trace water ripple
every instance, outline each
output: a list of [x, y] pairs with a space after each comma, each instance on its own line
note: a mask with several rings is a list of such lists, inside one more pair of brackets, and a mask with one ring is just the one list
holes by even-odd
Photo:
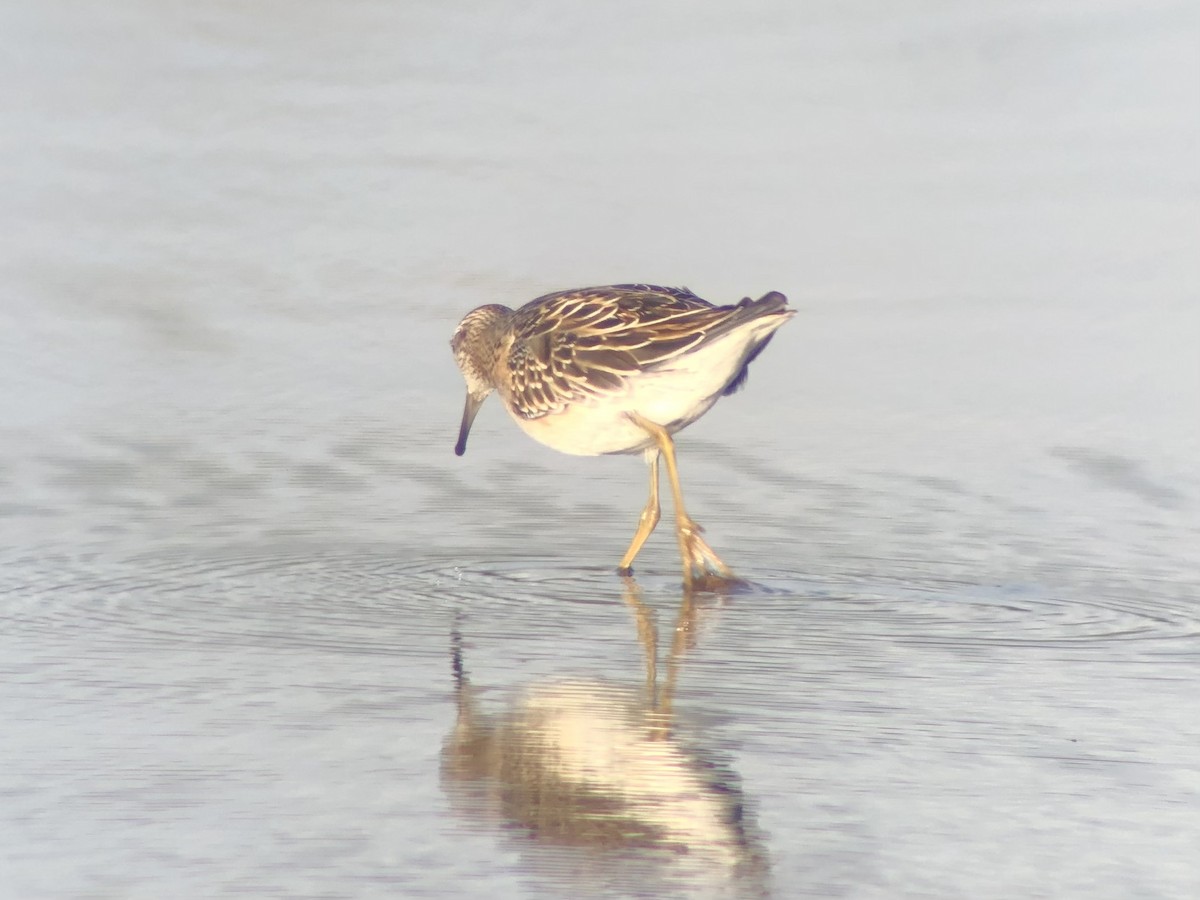
[[1121, 641], [1180, 642], [1200, 654], [1195, 642], [1200, 636], [1200, 607], [1186, 595], [1151, 589], [1155, 586], [1140, 582], [1135, 592], [1118, 583], [1098, 581], [1065, 588], [1034, 583], [977, 585], [965, 580], [927, 578], [918, 582], [910, 578], [850, 575], [813, 582], [780, 572], [760, 574], [764, 588], [775, 594], [804, 596], [807, 634], [823, 630], [842, 635], [849, 625], [859, 637], [925, 645], [1065, 648], [1110, 645]]
[[[123, 645], [169, 641], [199, 644], [239, 642], [271, 647], [310, 647], [361, 653], [392, 653], [391, 629], [402, 614], [416, 626], [434, 628], [429, 610], [468, 608], [501, 620], [506, 616], [537, 617], [548, 625], [577, 619], [581, 607], [601, 607], [621, 602], [621, 583], [608, 568], [583, 569], [558, 559], [495, 560], [446, 557], [400, 560], [377, 548], [345, 550], [236, 552], [202, 556], [175, 554], [145, 555], [117, 562], [91, 555], [9, 559], [0, 576], [0, 605], [9, 631], [119, 630]], [[1200, 627], [1197, 606], [1190, 598], [1142, 584], [1140, 592], [1124, 591], [1119, 583], [1083, 585], [1067, 590], [1036, 584], [983, 585], [953, 578], [938, 579], [858, 573], [804, 577], [785, 571], [759, 571], [755, 581], [709, 601], [770, 632], [781, 629], [810, 650], [848, 638], [921, 645], [1070, 648], [1145, 642], [1196, 654]], [[647, 601], [662, 606], [678, 600], [681, 591], [673, 575], [655, 575], [639, 580]]]

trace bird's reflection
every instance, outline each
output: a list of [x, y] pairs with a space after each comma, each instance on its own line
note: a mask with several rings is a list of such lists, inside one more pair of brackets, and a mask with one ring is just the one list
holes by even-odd
[[[558, 678], [530, 684], [503, 711], [484, 712], [466, 671], [458, 627], [452, 633], [452, 667], [458, 706], [457, 722], [444, 746], [442, 760], [443, 783], [457, 813], [524, 833], [528, 848], [562, 848], [603, 863], [658, 860], [690, 883], [701, 877], [709, 887], [725, 886], [735, 896], [766, 896], [766, 856], [746, 809], [738, 779], [705, 743], [696, 725], [680, 721], [672, 706], [682, 661], [694, 637], [698, 604], [691, 595], [683, 597], [660, 685], [658, 666], [658, 636], [653, 616], [632, 579], [625, 580], [624, 599], [633, 613], [645, 659], [644, 680], [625, 683], [596, 678]], [[609, 880], [621, 876], [610, 868], [604, 873]], [[597, 867], [583, 864], [591, 880]]]

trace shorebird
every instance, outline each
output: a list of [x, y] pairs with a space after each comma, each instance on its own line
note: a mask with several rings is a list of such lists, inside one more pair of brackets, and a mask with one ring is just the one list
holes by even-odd
[[746, 380], [748, 367], [784, 323], [794, 315], [782, 293], [771, 292], [757, 300], [747, 298], [734, 305], [715, 306], [685, 289], [636, 284], [624, 284], [563, 291], [542, 296], [515, 310], [494, 303], [474, 309], [462, 319], [450, 343], [466, 382], [467, 396], [455, 451], [462, 456], [473, 420], [485, 399], [495, 390], [520, 428], [538, 441], [561, 452], [578, 455], [644, 453], [650, 468], [650, 492], [635, 534], [617, 569], [620, 575], [632, 575], [632, 563], [660, 519], [659, 460], [664, 460], [674, 500], [677, 536], [685, 585], [709, 587], [735, 581], [733, 573], [700, 536], [701, 527], [687, 515], [680, 485], [672, 435], [701, 417], [721, 398], [738, 390]]

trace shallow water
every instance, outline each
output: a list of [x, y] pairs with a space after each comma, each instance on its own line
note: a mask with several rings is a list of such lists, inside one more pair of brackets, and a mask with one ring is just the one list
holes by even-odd
[[[1196, 12], [1175, 4], [852, 5], [491, 9], [354, 2], [328, 6], [126, 3], [51, 2], [3, 9], [0, 284], [0, 897], [438, 896], [1189, 897], [1200, 893], [1200, 468], [1199, 91]], [[532, 444], [490, 401], [461, 460], [451, 453], [463, 398], [446, 340], [463, 311], [569, 286], [635, 280], [685, 284], [714, 301], [783, 290], [801, 312], [754, 365], [748, 386], [680, 436], [680, 465], [691, 512], [747, 585], [727, 595], [683, 596], [668, 518], [639, 558], [635, 586], [612, 574], [644, 503], [645, 469], [638, 458], [571, 459]]]

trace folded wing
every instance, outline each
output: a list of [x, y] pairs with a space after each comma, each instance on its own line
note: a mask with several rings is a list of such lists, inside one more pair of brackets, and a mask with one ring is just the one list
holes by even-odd
[[[685, 289], [640, 285], [616, 285], [563, 292], [538, 298], [516, 312], [513, 323], [515, 339], [508, 356], [514, 408], [529, 420], [560, 411], [574, 401], [623, 391], [626, 378], [636, 372], [651, 369], [725, 332], [730, 327], [764, 311], [754, 308], [766, 301], [745, 301], [735, 306], [714, 306]], [[781, 294], [778, 306], [785, 304]]]

